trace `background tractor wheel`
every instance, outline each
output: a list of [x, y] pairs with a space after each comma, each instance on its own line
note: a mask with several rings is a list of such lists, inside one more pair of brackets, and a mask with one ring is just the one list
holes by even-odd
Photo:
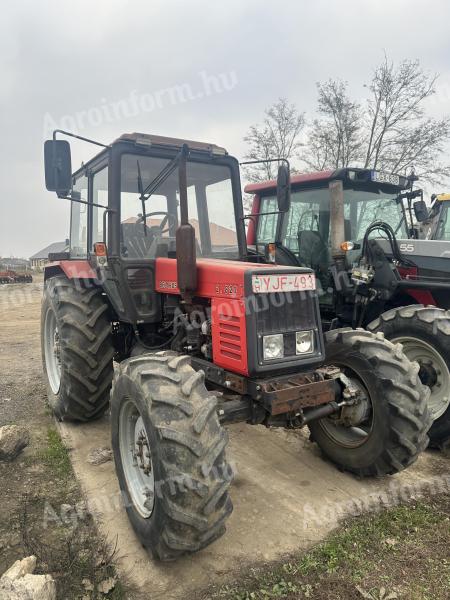
[[365, 400], [352, 407], [346, 407], [342, 412], [309, 424], [313, 441], [317, 442], [324, 454], [341, 468], [360, 476], [379, 476], [396, 473], [411, 465], [428, 444], [427, 432], [431, 423], [427, 407], [429, 391], [418, 379], [418, 367], [409, 361], [402, 352], [400, 345], [395, 345], [385, 340], [383, 334], [374, 334], [364, 330], [338, 329], [327, 333], [325, 337], [326, 347], [326, 363], [338, 366], [360, 392]]
[[431, 393], [428, 407], [433, 423], [428, 434], [430, 438], [430, 447], [440, 447], [446, 440], [450, 440], [450, 311], [432, 307], [425, 307], [421, 305], [413, 305], [389, 310], [367, 326], [370, 331], [382, 331], [386, 337], [394, 343], [401, 343], [405, 354], [412, 361], [417, 361], [420, 367], [419, 376], [422, 382], [430, 388]]
[[101, 292], [98, 288], [84, 288], [61, 275], [48, 280], [45, 285], [41, 316], [41, 341], [43, 365], [46, 379], [49, 403], [55, 415], [60, 419], [80, 421], [88, 421], [102, 416], [109, 405], [109, 396], [113, 374], [113, 359], [114, 351], [111, 338], [111, 326], [107, 315], [108, 305], [104, 302]]
[[195, 372], [190, 365], [189, 357], [163, 353], [133, 357], [123, 361], [115, 375], [111, 397], [112, 442], [118, 479], [130, 521], [143, 545], [149, 548], [157, 560], [173, 560], [184, 554], [195, 552], [207, 546], [225, 532], [225, 522], [233, 510], [228, 491], [232, 478], [232, 471], [225, 458], [225, 449], [228, 439], [225, 430], [220, 426], [216, 411], [216, 399], [207, 393], [204, 383], [204, 372]]

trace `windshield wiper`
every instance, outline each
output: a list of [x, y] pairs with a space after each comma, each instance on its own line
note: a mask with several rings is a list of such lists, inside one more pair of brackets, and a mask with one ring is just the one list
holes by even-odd
[[143, 214], [142, 215], [144, 230], [144, 235], [147, 236], [146, 214], [145, 205], [145, 199], [143, 195], [144, 190], [143, 189], [143, 184], [142, 177], [139, 160], [137, 160], [138, 182], [138, 186], [139, 196], [141, 201]]
[[139, 162], [137, 162], [138, 166], [138, 190], [140, 195], [139, 197], [141, 201], [143, 209], [143, 220], [145, 231], [146, 229], [146, 222], [145, 203], [158, 188], [172, 173], [177, 167], [181, 158], [189, 154], [189, 148], [187, 144], [183, 144], [182, 148], [170, 162], [166, 164], [158, 174], [144, 190], [143, 187], [142, 179]]

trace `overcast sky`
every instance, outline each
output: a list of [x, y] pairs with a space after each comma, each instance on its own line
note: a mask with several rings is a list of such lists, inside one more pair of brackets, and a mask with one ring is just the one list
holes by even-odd
[[[437, 98], [429, 108], [437, 116], [450, 112], [450, 36], [448, 32], [450, 6], [447, 0], [298, 0], [270, 3], [254, 0], [206, 1], [137, 0], [17, 1], [3, 4], [0, 25], [0, 188], [0, 256], [18, 255], [28, 257], [46, 245], [68, 236], [69, 203], [44, 190], [42, 150], [44, 136], [55, 126], [76, 126], [80, 134], [108, 143], [124, 132], [139, 131], [219, 143], [239, 158], [246, 152], [242, 139], [249, 125], [262, 119], [264, 108], [283, 96], [308, 113], [315, 108], [316, 82], [338, 77], [349, 81], [353, 95], [361, 98], [373, 67], [382, 60], [384, 50], [394, 60], [419, 58], [424, 68], [441, 74]], [[72, 147], [74, 168], [93, 155], [94, 147], [77, 142]], [[180, 103], [173, 88], [187, 83], [191, 92]]]

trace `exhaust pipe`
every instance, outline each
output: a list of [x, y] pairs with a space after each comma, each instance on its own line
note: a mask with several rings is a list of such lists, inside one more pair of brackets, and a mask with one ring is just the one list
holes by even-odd
[[188, 146], [184, 143], [179, 161], [179, 184], [180, 206], [180, 225], [177, 229], [176, 234], [177, 278], [178, 285], [183, 301], [189, 304], [197, 288], [196, 248], [195, 239], [195, 231], [188, 219], [187, 169], [187, 156], [189, 152]]
[[341, 244], [345, 241], [344, 212], [344, 197], [343, 182], [340, 180], [334, 180], [329, 183], [329, 189], [331, 198], [330, 207], [330, 234], [332, 257], [335, 259], [341, 259], [345, 254], [341, 248]]

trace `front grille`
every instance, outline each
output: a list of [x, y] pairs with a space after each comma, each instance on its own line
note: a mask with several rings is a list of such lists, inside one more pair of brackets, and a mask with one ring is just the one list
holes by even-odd
[[289, 293], [257, 294], [255, 296], [256, 306], [255, 304], [256, 329], [258, 334], [284, 333], [284, 332], [305, 330], [318, 328], [315, 315], [315, 298], [312, 293], [304, 292], [291, 292]]
[[236, 316], [229, 316], [222, 314], [218, 314], [218, 318], [219, 350], [222, 356], [241, 362], [242, 358], [241, 340], [242, 336], [240, 319]]

